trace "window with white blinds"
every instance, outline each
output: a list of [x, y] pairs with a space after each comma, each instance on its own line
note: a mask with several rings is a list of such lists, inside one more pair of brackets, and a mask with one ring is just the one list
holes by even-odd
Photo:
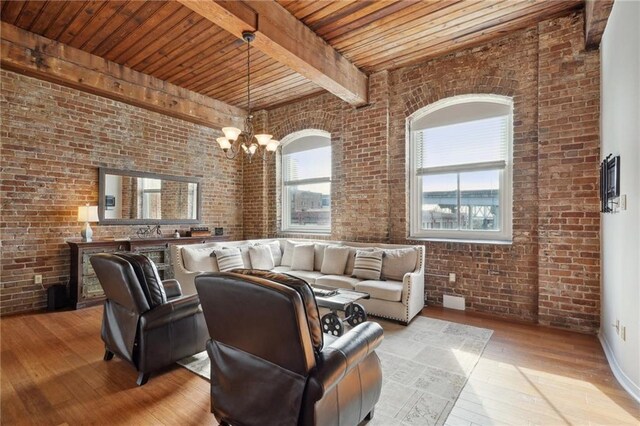
[[511, 163], [512, 141], [512, 100], [506, 97], [489, 95], [465, 95], [446, 99], [426, 107], [412, 115], [408, 120], [410, 178], [411, 232], [412, 237], [482, 240], [511, 240], [511, 183], [512, 167]]
[[329, 133], [318, 130], [310, 129], [294, 133], [282, 139], [281, 163], [281, 178], [282, 220], [281, 231], [324, 233], [331, 231], [331, 142]]

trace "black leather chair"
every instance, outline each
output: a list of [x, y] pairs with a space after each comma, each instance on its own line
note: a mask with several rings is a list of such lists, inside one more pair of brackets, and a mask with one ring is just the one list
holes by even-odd
[[220, 423], [234, 426], [311, 425], [354, 426], [366, 419], [370, 419], [381, 392], [382, 376], [380, 361], [374, 350], [384, 338], [382, 328], [374, 322], [364, 322], [337, 339], [322, 334], [319, 314], [312, 288], [304, 281], [291, 276], [265, 271], [236, 270], [226, 273], [209, 273], [196, 277], [195, 282], [211, 338], [206, 344], [211, 363], [211, 410]]
[[204, 350], [208, 335], [197, 295], [182, 296], [180, 285], [176, 280], [161, 281], [154, 263], [144, 255], [128, 253], [119, 254], [96, 254], [89, 259], [106, 294], [101, 335], [106, 349], [104, 358], [107, 362], [116, 354], [133, 365], [139, 373], [137, 384], [141, 386], [146, 383], [152, 372], [172, 364], [178, 360]]

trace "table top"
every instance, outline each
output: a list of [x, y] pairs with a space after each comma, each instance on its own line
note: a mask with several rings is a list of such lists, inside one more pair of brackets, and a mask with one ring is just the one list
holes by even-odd
[[318, 306], [334, 309], [343, 310], [349, 305], [361, 299], [368, 299], [371, 297], [368, 293], [356, 291], [317, 285], [313, 285], [312, 288], [319, 288], [327, 290], [337, 290], [336, 294], [329, 296], [315, 296]]

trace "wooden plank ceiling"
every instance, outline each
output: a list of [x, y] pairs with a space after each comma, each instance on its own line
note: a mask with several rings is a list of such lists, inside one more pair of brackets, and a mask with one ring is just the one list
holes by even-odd
[[[246, 47], [243, 42], [177, 2], [169, 1], [12, 1], [2, 0], [1, 20], [26, 30], [77, 48], [185, 88], [246, 109]], [[452, 0], [430, 1], [406, 0], [276, 0], [281, 5], [325, 40], [347, 59], [366, 73], [397, 68], [479, 43], [534, 24], [549, 17], [563, 14], [583, 6], [583, 0]], [[320, 87], [256, 49], [252, 49], [252, 105], [254, 109], [268, 107], [324, 91]]]

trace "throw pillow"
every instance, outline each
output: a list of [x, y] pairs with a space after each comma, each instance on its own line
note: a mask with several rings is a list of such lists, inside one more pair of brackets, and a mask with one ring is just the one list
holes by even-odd
[[414, 248], [403, 248], [401, 249], [387, 249], [386, 248], [382, 266], [382, 276], [387, 279], [399, 281], [402, 281], [405, 274], [413, 271], [417, 268], [418, 250]]
[[299, 244], [294, 247], [291, 265], [291, 270], [308, 271], [313, 271], [314, 265], [314, 244]]
[[210, 256], [214, 247], [202, 247], [196, 246], [192, 247], [188, 246], [181, 247], [181, 253], [185, 269], [188, 271], [201, 272], [218, 272], [218, 266], [215, 258]]
[[350, 251], [349, 247], [339, 246], [327, 246], [324, 251], [323, 260], [320, 273], [328, 275], [341, 275], [344, 273]]
[[348, 259], [344, 273], [344, 275], [351, 276], [353, 273], [353, 271], [355, 263], [356, 252], [359, 250], [364, 251], [370, 251], [374, 249], [372, 248], [350, 248]]
[[314, 246], [314, 270], [316, 271], [320, 271], [322, 266], [324, 255], [325, 250], [328, 245], [329, 244], [320, 244], [316, 243]]
[[374, 250], [370, 251], [358, 250], [356, 253], [353, 272], [353, 277], [358, 278], [372, 280], [379, 280], [381, 276], [382, 265], [384, 253], [382, 250]]
[[291, 266], [293, 255], [293, 251], [296, 244], [294, 242], [287, 240], [284, 245], [284, 250], [281, 261], [281, 266]]
[[236, 248], [225, 248], [221, 249], [214, 249], [212, 255], [216, 257], [218, 265], [219, 270], [222, 272], [229, 271], [235, 269], [243, 269], [244, 265], [241, 254], [240, 249]]
[[266, 244], [266, 246], [268, 246], [272, 252], [273, 262], [274, 260], [274, 266], [281, 266], [282, 256], [281, 246], [279, 241], [273, 241]]
[[249, 248], [253, 245], [251, 244], [247, 244], [245, 245], [241, 245], [236, 247], [240, 250], [242, 260], [243, 262], [244, 268], [249, 269], [253, 268], [252, 267], [251, 261], [249, 253]]
[[274, 268], [274, 261], [272, 252], [271, 248], [267, 245], [256, 245], [258, 246], [253, 246], [248, 249], [252, 266], [252, 269], [270, 270]]

